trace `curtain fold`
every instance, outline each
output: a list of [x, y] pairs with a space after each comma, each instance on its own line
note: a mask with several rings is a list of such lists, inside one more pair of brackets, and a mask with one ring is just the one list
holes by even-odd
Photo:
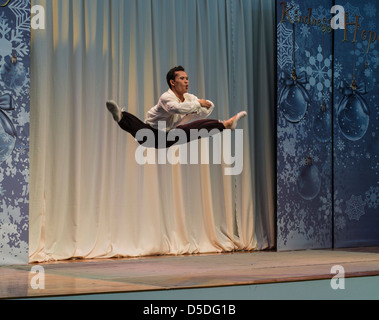
[[[274, 0], [34, 0], [32, 4], [44, 5], [46, 17], [46, 29], [32, 31], [31, 79], [30, 262], [79, 258], [130, 257], [161, 254], [186, 254], [243, 250], [261, 250], [275, 246], [274, 217], [274, 109]], [[143, 119], [148, 111], [167, 88], [165, 77], [168, 70], [175, 65], [184, 65], [190, 78], [190, 92], [201, 98], [212, 100], [216, 107], [210, 118], [224, 120], [242, 110], [248, 110], [248, 119], [242, 121], [239, 127], [243, 129], [244, 147], [243, 170], [241, 176], [224, 175], [225, 164], [172, 164], [138, 165], [135, 159], [135, 152], [138, 146], [134, 139], [119, 128], [105, 108], [105, 100], [114, 99], [128, 111]]]

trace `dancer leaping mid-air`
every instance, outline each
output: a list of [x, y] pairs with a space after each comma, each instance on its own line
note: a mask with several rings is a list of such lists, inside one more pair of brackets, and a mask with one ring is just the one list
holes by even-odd
[[[128, 132], [135, 138], [139, 130], [147, 129], [152, 131], [155, 137], [155, 143], [149, 147], [162, 148], [168, 148], [178, 142], [166, 139], [164, 147], [158, 144], [158, 136], [164, 131], [166, 135], [173, 130], [182, 129], [185, 133], [187, 138], [186, 142], [190, 142], [193, 138], [190, 134], [192, 130], [206, 131], [211, 135], [226, 129], [235, 130], [239, 120], [248, 114], [244, 111], [240, 112], [228, 120], [224, 121], [206, 119], [214, 109], [214, 105], [211, 101], [200, 99], [188, 92], [189, 86], [189, 79], [183, 67], [179, 66], [171, 69], [167, 75], [167, 82], [170, 89], [161, 96], [157, 105], [150, 109], [144, 122], [133, 115], [123, 110], [113, 101], [108, 101], [106, 104], [114, 119], [122, 129]], [[137, 141], [144, 145], [145, 141]], [[163, 129], [161, 123], [164, 123], [165, 127]]]

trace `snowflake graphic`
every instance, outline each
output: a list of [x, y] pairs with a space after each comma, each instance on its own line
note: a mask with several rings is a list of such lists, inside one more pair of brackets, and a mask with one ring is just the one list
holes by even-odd
[[343, 69], [343, 65], [335, 59], [334, 70], [334, 76], [335, 78], [339, 78], [341, 76]]
[[0, 132], [0, 136], [1, 140], [2, 141], [6, 143], [7, 143], [11, 142], [13, 138], [8, 134], [4, 132]]
[[368, 3], [364, 5], [364, 11], [366, 15], [370, 17], [374, 17], [376, 14], [376, 8], [375, 4], [371, 3]]
[[288, 3], [288, 8], [291, 8], [292, 6], [292, 9], [288, 11], [288, 13], [292, 21], [295, 21], [296, 16], [298, 16], [298, 17], [302, 15], [300, 8], [300, 5], [299, 5], [292, 0], [292, 1]]
[[279, 176], [279, 177], [286, 186], [289, 187], [295, 182], [296, 182], [297, 171], [295, 167], [296, 166], [292, 167], [289, 163], [287, 163], [282, 171]]
[[365, 193], [366, 198], [366, 202], [369, 208], [377, 208], [379, 205], [379, 187], [375, 187], [371, 186], [369, 190]]
[[373, 74], [373, 70], [369, 67], [366, 67], [364, 70], [363, 74], [364, 72], [364, 74], [367, 78], [371, 78], [372, 74]]
[[11, 11], [12, 11], [16, 18], [16, 28], [22, 30], [29, 32], [30, 28], [30, 16], [29, 1], [27, 0], [15, 0], [10, 2], [8, 6]]
[[362, 198], [361, 196], [356, 196], [352, 195], [351, 199], [346, 201], [346, 212], [350, 220], [355, 220], [359, 221], [361, 217], [365, 214], [364, 208], [366, 204], [366, 203]]
[[22, 33], [20, 30], [12, 30], [6, 20], [2, 19], [0, 22], [0, 69], [6, 64], [5, 58], [11, 56], [15, 53], [17, 57], [23, 57], [28, 54], [29, 50], [27, 43], [24, 41]]
[[[355, 16], [360, 16], [360, 20], [359, 21], [361, 26], [364, 19], [363, 15], [360, 12], [360, 11], [359, 7], [355, 7], [349, 3], [345, 4], [347, 5], [344, 5], [345, 12], [348, 13], [348, 22], [352, 22], [351, 21], [355, 22]], [[354, 25], [350, 25], [348, 26], [348, 30], [350, 33], [354, 33], [355, 31], [355, 27]]]
[[[316, 163], [320, 161], [320, 159], [318, 155], [316, 154], [315, 153], [312, 157], [313, 162]], [[305, 163], [306, 165], [306, 162]]]
[[371, 20], [368, 24], [368, 30], [376, 30], [376, 22]]
[[[287, 64], [293, 65], [293, 30], [286, 27], [284, 23], [279, 23], [277, 30], [278, 38], [278, 63], [279, 67], [283, 69]], [[299, 49], [299, 45], [295, 44], [295, 52]]]
[[312, 18], [323, 21], [324, 18], [328, 18], [327, 19], [331, 17], [330, 8], [329, 10], [325, 8], [321, 5], [317, 8], [312, 10]]
[[332, 92], [332, 60], [333, 58], [331, 54], [329, 57], [324, 57], [323, 52], [321, 45], [318, 45], [318, 52], [315, 57], [308, 51], [306, 51], [306, 55], [309, 61], [309, 64], [307, 68], [302, 67], [300, 71], [306, 71], [307, 75], [309, 76], [309, 80], [306, 87], [309, 91], [313, 87], [315, 87], [317, 91], [316, 94], [319, 100], [322, 101], [324, 97], [324, 90], [330, 93]]
[[[16, 145], [16, 138], [3, 132], [3, 127], [0, 123], [0, 236], [1, 240], [0, 251], [0, 263], [10, 261], [16, 256], [21, 257], [21, 254], [27, 260], [28, 247], [26, 242], [21, 239], [27, 239], [28, 225], [27, 207], [29, 191], [28, 180], [29, 165], [27, 143], [29, 139], [28, 135], [23, 134], [23, 130], [28, 130], [28, 126], [30, 114], [29, 107], [29, 94], [30, 82], [29, 71], [30, 15], [30, 0], [11, 0], [5, 10], [0, 9], [0, 92], [11, 94], [14, 104], [14, 110], [7, 112], [19, 135]], [[17, 59], [16, 63], [11, 63], [11, 58], [14, 54]], [[19, 115], [20, 105], [24, 106]]]
[[346, 221], [344, 217], [342, 216], [341, 216], [335, 219], [335, 226], [337, 230], [341, 230], [345, 229], [346, 225]]
[[26, 153], [26, 152], [25, 148], [15, 148], [15, 152], [16, 151], [18, 155], [25, 155]]
[[304, 38], [308, 38], [308, 37], [310, 34], [310, 27], [307, 26], [309, 25], [303, 24], [302, 24], [300, 28], [301, 29], [300, 33]]
[[326, 91], [325, 90], [322, 94], [322, 100], [326, 103], [328, 103], [330, 100], [330, 92]]
[[378, 51], [375, 47], [375, 43], [371, 43], [369, 52], [367, 52], [368, 44], [368, 40], [365, 40], [365, 41], [357, 43], [354, 50], [351, 50], [350, 53], [356, 60], [356, 65], [357, 67], [361, 65], [365, 68], [366, 63], [369, 64], [375, 64], [379, 52]]
[[23, 127], [26, 124], [30, 122], [30, 113], [26, 111], [24, 107], [23, 106], [17, 116], [17, 121], [19, 125], [19, 126]]
[[321, 205], [318, 210], [320, 213], [324, 215], [324, 217], [328, 217], [331, 216], [332, 210], [332, 205], [333, 207], [331, 196], [331, 192], [328, 192], [326, 197], [322, 196], [320, 196], [320, 199]]

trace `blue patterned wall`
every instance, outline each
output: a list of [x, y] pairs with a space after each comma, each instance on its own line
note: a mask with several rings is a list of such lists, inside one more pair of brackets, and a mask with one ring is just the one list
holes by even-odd
[[[303, 1], [281, 1], [277, 0], [277, 65], [278, 87], [277, 120], [277, 212], [278, 250], [285, 250], [373, 245], [379, 245], [379, 144], [378, 140], [379, 114], [378, 104], [379, 98], [378, 76], [379, 64], [379, 46], [378, 3], [372, 0], [367, 2], [356, 0], [340, 3], [348, 15], [346, 32], [342, 29], [333, 30], [330, 25], [331, 9], [336, 2], [331, 0]], [[359, 17], [360, 28], [355, 32], [356, 15]], [[354, 78], [356, 86], [351, 86]]]
[[[0, 8], [0, 265], [28, 263], [29, 197], [29, 141], [30, 119], [30, 104], [29, 100], [30, 82], [30, 0], [12, 0], [5, 6]], [[5, 0], [1, 4], [6, 4]]]
[[[334, 187], [335, 247], [379, 245], [379, 239], [379, 38], [379, 2], [375, 0], [364, 1], [356, 0], [348, 0], [340, 3], [348, 14], [347, 23], [355, 23], [348, 26], [346, 33], [341, 30], [335, 33], [335, 53], [334, 68], [335, 72], [334, 91]], [[359, 27], [355, 36], [356, 28], [355, 24], [357, 15]], [[354, 78], [356, 86], [351, 86]]]
[[332, 49], [332, 34], [323, 19], [329, 17], [332, 1], [308, 1], [277, 1], [277, 52], [278, 100], [277, 123], [277, 207], [278, 249], [327, 248], [331, 246], [332, 222], [332, 123], [331, 119], [332, 97], [332, 66], [333, 62]]

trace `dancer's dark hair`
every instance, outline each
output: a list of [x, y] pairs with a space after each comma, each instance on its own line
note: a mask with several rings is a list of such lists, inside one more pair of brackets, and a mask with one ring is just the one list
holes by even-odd
[[168, 86], [172, 89], [171, 80], [175, 80], [177, 72], [182, 71], [184, 72], [185, 70], [182, 66], [178, 66], [169, 70], [168, 74], [167, 72], [167, 78], [166, 76]]

